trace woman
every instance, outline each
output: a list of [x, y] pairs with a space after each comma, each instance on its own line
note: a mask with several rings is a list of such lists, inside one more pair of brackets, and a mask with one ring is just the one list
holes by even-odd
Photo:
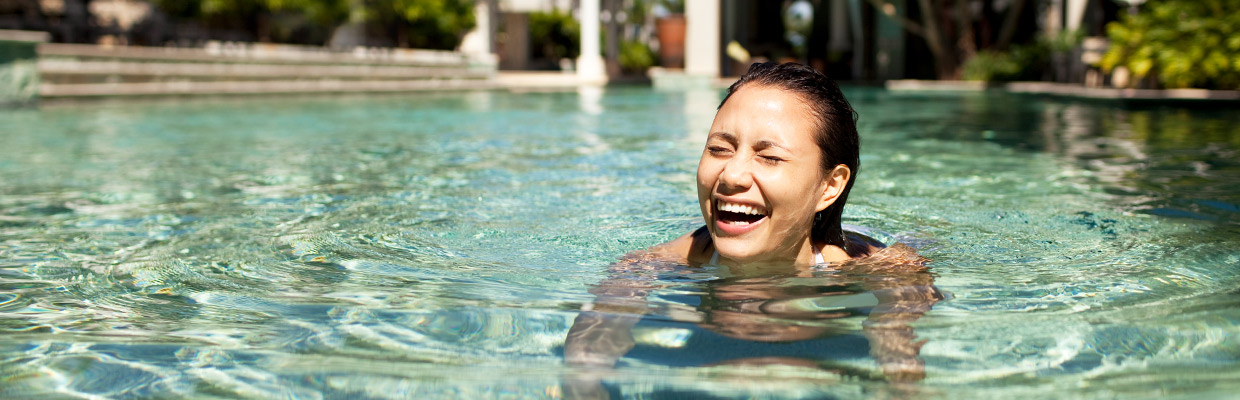
[[697, 264], [747, 265], [792, 264], [801, 266], [843, 261], [868, 255], [882, 246], [878, 242], [858, 235], [846, 235], [841, 226], [842, 213], [859, 168], [859, 142], [853, 110], [833, 81], [814, 70], [800, 64], [756, 64], [729, 88], [711, 127], [697, 173], [697, 191], [706, 227], [650, 250], [656, 254]]
[[[612, 276], [590, 291], [598, 297], [575, 321], [565, 341], [564, 357], [570, 365], [610, 368], [624, 355], [667, 365], [776, 364], [829, 368], [839, 349], [860, 349], [877, 361], [886, 379], [904, 381], [920, 380], [924, 373], [917, 355], [921, 346], [909, 325], [941, 298], [921, 258], [901, 244], [886, 249], [877, 241], [841, 229], [842, 212], [859, 167], [859, 141], [852, 109], [832, 80], [801, 64], [756, 64], [729, 89], [712, 124], [697, 172], [698, 195], [705, 226], [670, 242], [629, 256], [611, 267]], [[645, 320], [641, 316], [651, 311], [645, 300], [648, 294], [670, 284], [658, 282], [662, 274], [699, 270], [706, 266], [725, 277], [706, 282], [691, 312], [666, 312], [663, 319]], [[635, 347], [632, 329], [640, 323], [692, 324], [696, 331], [679, 351]], [[601, 388], [589, 369], [581, 369], [582, 375], [565, 383], [565, 390], [584, 397], [595, 397]], [[863, 332], [850, 331], [839, 319], [864, 316]]]

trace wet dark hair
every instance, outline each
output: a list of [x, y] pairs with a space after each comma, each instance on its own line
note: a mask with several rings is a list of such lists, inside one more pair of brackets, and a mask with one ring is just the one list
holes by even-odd
[[834, 81], [816, 70], [796, 63], [768, 63], [754, 63], [746, 73], [730, 86], [719, 108], [723, 106], [732, 95], [746, 86], [768, 87], [782, 89], [799, 95], [809, 108], [817, 126], [813, 136], [822, 154], [821, 168], [823, 173], [829, 173], [836, 165], [843, 164], [850, 168], [851, 174], [847, 183], [837, 200], [826, 209], [816, 213], [811, 232], [811, 240], [838, 246], [851, 255], [841, 224], [843, 211], [848, 195], [859, 172], [859, 137], [856, 127], [856, 114]]

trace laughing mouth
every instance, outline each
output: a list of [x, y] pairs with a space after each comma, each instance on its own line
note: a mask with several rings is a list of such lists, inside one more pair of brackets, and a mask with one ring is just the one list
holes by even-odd
[[718, 222], [732, 225], [745, 226], [758, 222], [767, 217], [767, 211], [762, 208], [738, 203], [734, 203], [720, 200], [716, 204], [716, 209], [717, 213], [716, 218]]

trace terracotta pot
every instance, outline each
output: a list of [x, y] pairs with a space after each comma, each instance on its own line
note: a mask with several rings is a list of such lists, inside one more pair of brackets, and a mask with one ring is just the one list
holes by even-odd
[[660, 64], [666, 68], [684, 68], [686, 20], [683, 14], [674, 14], [656, 20], [657, 36], [660, 44], [659, 49]]

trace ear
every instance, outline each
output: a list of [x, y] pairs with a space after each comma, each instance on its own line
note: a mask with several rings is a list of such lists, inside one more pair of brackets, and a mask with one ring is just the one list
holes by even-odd
[[827, 175], [825, 180], [822, 183], [822, 194], [820, 199], [816, 206], [816, 212], [822, 211], [834, 204], [843, 192], [851, 176], [851, 169], [847, 166], [843, 164], [839, 164], [832, 169]]

